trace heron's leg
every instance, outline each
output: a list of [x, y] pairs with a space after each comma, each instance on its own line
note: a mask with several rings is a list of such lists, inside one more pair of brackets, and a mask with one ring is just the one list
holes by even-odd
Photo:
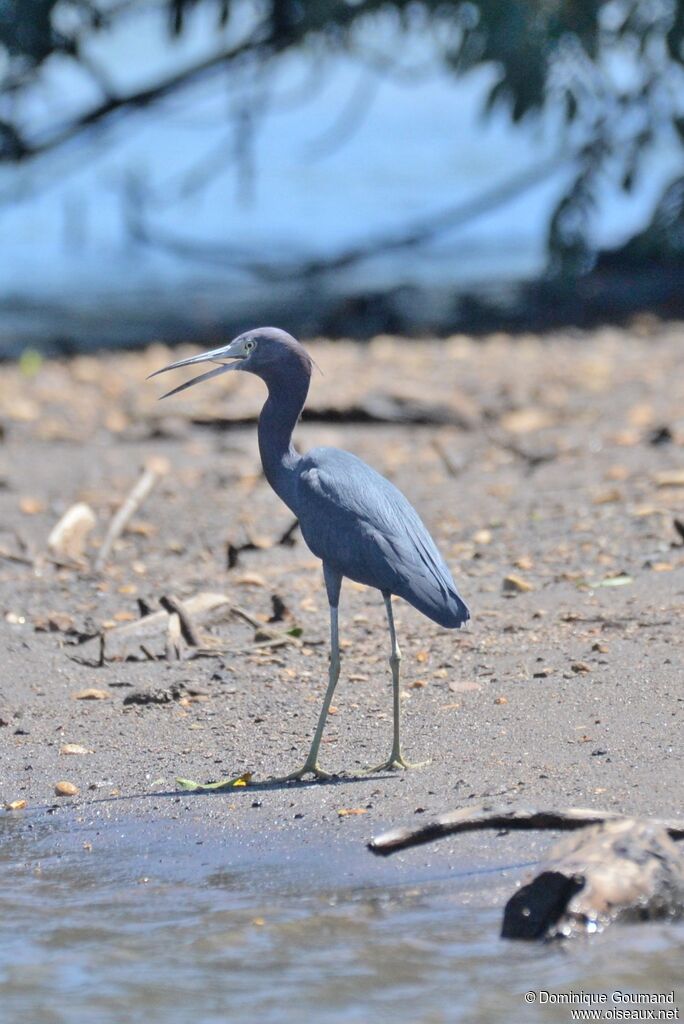
[[411, 764], [405, 761], [401, 752], [400, 733], [400, 686], [399, 671], [401, 659], [401, 654], [397, 639], [391, 601], [391, 594], [383, 593], [386, 608], [391, 644], [390, 664], [392, 673], [393, 699], [393, 741], [390, 759], [375, 767], [368, 770], [372, 772], [396, 769], [405, 769], [413, 767], [421, 767], [421, 764]]
[[310, 750], [304, 765], [301, 769], [275, 781], [292, 781], [297, 780], [308, 774], [313, 774], [316, 778], [328, 779], [333, 776], [321, 769], [318, 763], [318, 752], [333, 695], [340, 675], [340, 661], [338, 619], [338, 607], [341, 578], [324, 567], [325, 578], [330, 604], [330, 657], [328, 685]]

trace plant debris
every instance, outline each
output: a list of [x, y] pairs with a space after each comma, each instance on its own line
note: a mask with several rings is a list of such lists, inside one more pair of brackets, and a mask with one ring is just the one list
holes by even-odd
[[176, 778], [176, 784], [179, 789], [190, 792], [212, 792], [235, 788], [240, 788], [248, 786], [254, 773], [250, 772], [244, 772], [238, 776], [230, 779], [225, 779], [214, 782], [201, 784], [185, 778]]
[[167, 459], [157, 456], [149, 459], [141, 475], [117, 512], [111, 521], [107, 533], [98, 553], [95, 563], [95, 568], [99, 570], [103, 567], [109, 557], [115, 542], [122, 534], [133, 516], [158, 483], [160, 479], [170, 471], [170, 464]]
[[83, 502], [78, 502], [68, 509], [53, 528], [48, 538], [47, 545], [50, 552], [57, 557], [71, 559], [77, 562], [83, 558], [85, 551], [87, 539], [97, 523], [95, 514], [90, 506]]

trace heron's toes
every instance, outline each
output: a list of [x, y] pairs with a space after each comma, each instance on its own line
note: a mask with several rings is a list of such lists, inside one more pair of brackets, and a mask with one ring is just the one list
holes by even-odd
[[283, 777], [273, 779], [272, 782], [283, 782], [298, 781], [311, 774], [315, 779], [327, 780], [332, 779], [333, 775], [321, 769], [317, 763], [313, 765], [306, 763], [302, 768]]
[[430, 762], [413, 763], [405, 761], [402, 754], [391, 756], [388, 760], [376, 766], [366, 769], [366, 773], [368, 774], [386, 771], [391, 771], [415, 769], [427, 766]]

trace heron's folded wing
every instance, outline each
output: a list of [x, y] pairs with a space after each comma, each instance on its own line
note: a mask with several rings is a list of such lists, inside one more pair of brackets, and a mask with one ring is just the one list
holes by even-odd
[[401, 492], [392, 484], [354, 456], [336, 449], [315, 449], [307, 458], [301, 475], [300, 520], [304, 537], [312, 551], [344, 575], [365, 584], [403, 596], [422, 611], [439, 621], [446, 607], [450, 610], [447, 619], [467, 618], [467, 610], [459, 595], [447, 566], [419, 516]]

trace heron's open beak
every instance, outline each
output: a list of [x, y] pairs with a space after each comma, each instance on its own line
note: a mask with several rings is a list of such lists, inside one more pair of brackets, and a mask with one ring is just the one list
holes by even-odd
[[[240, 363], [247, 355], [239, 341], [233, 341], [229, 345], [202, 353], [198, 355], [179, 360], [150, 374], [147, 379], [168, 371], [185, 366], [206, 362], [212, 362], [220, 364], [214, 368], [197, 376], [159, 397], [164, 398], [169, 397], [183, 391], [191, 386], [229, 371], [239, 369]], [[227, 360], [237, 360], [237, 362], [224, 362]]]

